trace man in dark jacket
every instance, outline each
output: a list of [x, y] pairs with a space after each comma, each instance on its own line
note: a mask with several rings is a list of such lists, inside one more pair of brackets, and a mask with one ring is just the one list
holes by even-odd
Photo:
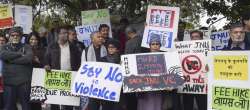
[[68, 33], [69, 35], [68, 34], [69, 39], [69, 43], [75, 45], [79, 51], [81, 54], [82, 52], [85, 48], [84, 44], [78, 41], [76, 31], [73, 27], [69, 27]]
[[128, 40], [126, 43], [125, 50], [125, 54], [132, 54], [146, 52], [149, 50], [145, 50], [147, 49], [141, 47], [142, 37], [138, 35], [136, 29], [134, 29], [134, 28], [130, 26], [126, 28], [125, 32], [127, 36]]
[[[60, 27], [58, 30], [58, 38], [57, 42], [53, 43], [52, 44], [48, 46], [45, 56], [45, 69], [48, 70], [53, 69], [62, 70], [75, 71], [79, 69], [80, 65], [80, 53], [75, 45], [70, 44], [68, 40], [68, 31], [66, 27]], [[60, 108], [60, 107], [56, 105], [52, 105], [51, 108], [53, 110], [59, 110]], [[65, 106], [64, 109], [67, 110], [72, 110], [73, 108], [74, 107]]]
[[0, 53], [0, 57], [3, 61], [3, 68], [4, 90], [4, 110], [14, 110], [16, 106], [16, 102], [18, 97], [22, 107], [22, 110], [30, 110], [29, 100], [32, 71], [32, 50], [30, 46], [21, 43], [21, 37], [22, 35], [20, 29], [19, 29], [15, 27], [10, 30], [9, 34], [10, 34], [9, 42], [8, 44], [1, 47]]
[[224, 50], [250, 50], [250, 46], [248, 41], [247, 40], [246, 34], [243, 26], [241, 23], [235, 23], [231, 25], [229, 34], [230, 36], [229, 43], [228, 41], [228, 46], [223, 49]]

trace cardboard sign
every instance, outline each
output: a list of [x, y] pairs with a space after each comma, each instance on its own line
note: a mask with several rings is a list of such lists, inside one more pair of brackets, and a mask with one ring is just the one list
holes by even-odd
[[[205, 40], [209, 40], [211, 35], [211, 30], [198, 30], [203, 33], [203, 39]], [[183, 41], [191, 41], [190, 33], [195, 30], [185, 30], [184, 32], [184, 36]]]
[[107, 9], [101, 9], [97, 10], [93, 10], [83, 11], [81, 13], [82, 21], [82, 25], [86, 25], [99, 24], [103, 24], [104, 22], [104, 24], [108, 22], [110, 22], [110, 17], [109, 10]]
[[230, 38], [229, 34], [229, 30], [225, 30], [225, 31], [214, 32], [212, 33], [210, 39], [211, 37], [212, 43], [212, 50], [221, 50], [226, 47], [228, 46], [228, 42]]
[[33, 22], [32, 8], [31, 6], [17, 5], [15, 5], [15, 25], [17, 26], [21, 26], [23, 29], [23, 33], [26, 34], [30, 34], [28, 33], [32, 32], [32, 20]]
[[107, 9], [100, 9], [98, 10], [93, 10], [83, 11], [81, 12], [82, 22], [82, 26], [79, 26], [75, 27], [77, 33], [77, 37], [79, 41], [84, 43], [85, 47], [89, 46], [91, 43], [90, 35], [92, 32], [99, 31], [99, 26], [102, 24], [107, 24], [109, 27], [109, 37], [112, 38], [112, 33], [111, 28], [110, 17], [109, 10]]
[[93, 98], [101, 99], [105, 100], [118, 102], [120, 97], [120, 93], [122, 85], [123, 80], [122, 69], [120, 65], [111, 63], [93, 62], [83, 62], [81, 66], [78, 71], [77, 75], [72, 84], [72, 88], [71, 89], [72, 93], [77, 95], [86, 96]]
[[229, 87], [217, 86], [213, 86], [212, 89], [212, 98], [213, 102], [212, 103], [212, 107], [216, 108], [218, 110], [249, 110], [250, 108], [250, 89], [248, 88]]
[[157, 6], [149, 6], [148, 9], [147, 13], [147, 17], [146, 21], [147, 25], [145, 28], [143, 36], [142, 45], [141, 43], [142, 47], [150, 48], [149, 47], [149, 45], [150, 37], [154, 34], [158, 35], [160, 37], [162, 46], [161, 45], [161, 50], [166, 51], [174, 47], [174, 40], [177, 36], [178, 25], [179, 17], [179, 10], [181, 10], [177, 7], [173, 7]]
[[212, 51], [208, 53], [208, 59], [210, 70], [208, 76], [209, 80], [208, 81], [208, 109], [225, 110], [249, 110], [250, 108], [250, 93], [249, 95], [250, 89], [249, 85], [250, 83], [250, 77], [248, 69], [250, 66], [248, 60], [250, 57], [250, 51]]
[[159, 53], [149, 53], [137, 54], [123, 55], [121, 58], [122, 62], [122, 66], [124, 69], [124, 77], [123, 92], [127, 93], [128, 92], [137, 92], [150, 91], [167, 90], [171, 89], [176, 88], [184, 83], [184, 80], [182, 76], [181, 68], [179, 60], [178, 53], [177, 52], [173, 52], [165, 53], [157, 52]]
[[13, 21], [12, 6], [9, 4], [0, 4], [0, 29], [9, 28], [13, 26]]
[[31, 88], [30, 100], [34, 102], [43, 102], [47, 104], [55, 104], [66, 105], [79, 106], [80, 102], [80, 98], [72, 95], [70, 91], [71, 87], [71, 82], [72, 84], [74, 77], [75, 79], [76, 72], [68, 71], [57, 70], [45, 71], [44, 69], [34, 68], [33, 71], [32, 79]]
[[[91, 44], [91, 40], [90, 36], [92, 32], [100, 31], [99, 30], [99, 26], [102, 24], [93, 24], [91, 25], [87, 25], [79, 26], [75, 27], [76, 33], [77, 33], [77, 37], [79, 41], [84, 43], [85, 47], [87, 47]], [[110, 37], [111, 35], [111, 27], [110, 23], [106, 24], [110, 27]]]
[[207, 92], [207, 78], [208, 68], [206, 60], [206, 53], [211, 50], [211, 41], [209, 40], [196, 40], [194, 41], [188, 41], [176, 42], [175, 45], [176, 49], [177, 49], [180, 56], [182, 66], [183, 74], [185, 79], [185, 83], [179, 89], [178, 87], [178, 92], [181, 93], [201, 94], [206, 94]]

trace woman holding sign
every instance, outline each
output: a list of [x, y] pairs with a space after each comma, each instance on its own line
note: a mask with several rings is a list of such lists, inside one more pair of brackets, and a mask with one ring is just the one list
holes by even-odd
[[[162, 110], [162, 99], [163, 101], [161, 93], [155, 92], [147, 92], [149, 93], [141, 94], [138, 96], [138, 104], [137, 108], [139, 108], [136, 110]], [[153, 34], [150, 38], [149, 47], [150, 45], [150, 52], [160, 52], [161, 43], [160, 36], [156, 34]]]
[[[40, 44], [40, 38], [38, 34], [39, 33], [33, 32], [31, 33], [30, 33], [27, 40], [28, 44], [32, 47], [33, 55], [32, 66], [35, 68], [42, 68], [44, 65], [43, 66], [44, 62], [44, 58], [45, 48], [43, 48]], [[37, 102], [39, 103], [35, 102], [32, 102], [31, 105], [31, 109], [34, 110], [42, 110], [41, 103]]]

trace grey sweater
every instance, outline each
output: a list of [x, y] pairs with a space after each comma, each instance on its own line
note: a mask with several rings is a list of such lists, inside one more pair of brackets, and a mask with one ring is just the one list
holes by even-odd
[[31, 47], [28, 45], [23, 44], [19, 44], [14, 46], [10, 44], [6, 44], [0, 48], [0, 59], [4, 60], [3, 61], [3, 70], [2, 70], [4, 82], [5, 85], [12, 85], [16, 86], [29, 82], [31, 82], [32, 72], [32, 58], [33, 56]]

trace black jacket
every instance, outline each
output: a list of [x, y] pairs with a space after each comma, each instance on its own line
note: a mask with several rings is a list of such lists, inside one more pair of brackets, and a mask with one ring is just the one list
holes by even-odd
[[3, 70], [2, 68], [4, 83], [6, 85], [15, 85], [15, 86], [23, 84], [29, 82], [29, 83], [31, 82], [32, 74], [32, 57], [33, 55], [32, 50], [30, 46], [25, 44], [19, 44], [14, 46], [10, 44], [5, 44], [7, 45], [2, 46], [0, 52], [0, 57], [3, 61]]
[[[45, 65], [49, 65], [51, 68], [52, 69], [59, 69], [60, 71], [60, 57], [61, 53], [60, 51], [60, 47], [58, 43], [52, 43], [52, 44], [48, 46], [45, 54], [45, 60], [44, 58], [45, 64]], [[79, 69], [81, 61], [81, 57], [80, 53], [75, 45], [73, 45], [69, 43], [70, 53], [70, 59], [71, 67], [72, 71], [75, 71]]]

